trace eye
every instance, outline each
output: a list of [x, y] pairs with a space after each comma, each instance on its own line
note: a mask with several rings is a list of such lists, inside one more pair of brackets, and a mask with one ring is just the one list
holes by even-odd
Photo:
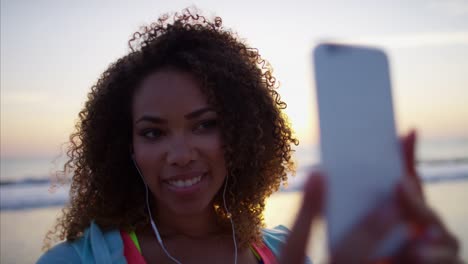
[[218, 121], [215, 119], [210, 119], [212, 120], [207, 120], [199, 122], [196, 127], [195, 130], [195, 131], [200, 132], [206, 131], [210, 131], [218, 127]]
[[139, 134], [143, 137], [147, 139], [154, 140], [160, 138], [162, 135], [163, 137], [163, 131], [159, 129], [145, 129]]

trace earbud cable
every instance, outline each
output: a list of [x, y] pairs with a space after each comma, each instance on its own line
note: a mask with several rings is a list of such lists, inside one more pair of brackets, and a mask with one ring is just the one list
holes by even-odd
[[[132, 158], [133, 163], [145, 185], [146, 204], [152, 228], [159, 243], [161, 247], [167, 256], [174, 262], [178, 264], [182, 264], [168, 252], [164, 244], [156, 225], [153, 219], [149, 203], [149, 193], [148, 186], [145, 181], [139, 168], [134, 158]], [[233, 240], [234, 246], [234, 264], [237, 264], [237, 244], [235, 236], [235, 229], [231, 213], [228, 211], [226, 203], [225, 195], [227, 187], [228, 180], [228, 176], [226, 176], [226, 179], [223, 192], [223, 198], [224, 208], [229, 219], [231, 223]]]

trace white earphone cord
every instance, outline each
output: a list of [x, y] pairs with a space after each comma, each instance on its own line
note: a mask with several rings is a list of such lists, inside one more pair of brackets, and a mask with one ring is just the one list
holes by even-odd
[[[149, 203], [149, 192], [148, 187], [136, 162], [133, 157], [132, 159], [133, 163], [145, 185], [146, 204], [152, 228], [158, 241], [166, 255], [174, 262], [178, 264], [183, 264], [180, 262], [169, 253], [165, 247], [161, 237], [152, 216]], [[230, 213], [227, 208], [225, 197], [225, 195], [227, 187], [228, 180], [228, 176], [227, 175], [223, 192], [223, 198], [224, 208], [231, 223], [233, 239], [234, 247], [235, 251], [234, 260], [234, 264], [237, 264], [237, 244], [235, 236], [235, 229], [231, 214]]]

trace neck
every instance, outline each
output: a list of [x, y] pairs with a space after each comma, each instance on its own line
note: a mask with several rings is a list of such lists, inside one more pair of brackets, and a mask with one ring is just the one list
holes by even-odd
[[157, 214], [157, 221], [154, 219], [160, 233], [162, 237], [175, 237], [179, 236], [198, 239], [206, 238], [216, 234], [220, 234], [222, 229], [220, 227], [217, 221], [217, 217], [213, 207], [211, 206], [204, 211], [185, 215], [179, 215], [166, 209], [159, 207], [160, 209]]

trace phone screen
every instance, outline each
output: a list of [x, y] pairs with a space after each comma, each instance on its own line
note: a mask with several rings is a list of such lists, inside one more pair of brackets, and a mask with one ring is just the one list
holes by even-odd
[[385, 53], [377, 49], [344, 45], [328, 44], [321, 44], [314, 49], [314, 63], [319, 114], [321, 158], [327, 177], [328, 192], [326, 213], [329, 245], [333, 248], [336, 244], [351, 228], [355, 224], [374, 207], [392, 194], [396, 183], [403, 174], [402, 160], [400, 146], [396, 131], [393, 110], [389, 66]]

